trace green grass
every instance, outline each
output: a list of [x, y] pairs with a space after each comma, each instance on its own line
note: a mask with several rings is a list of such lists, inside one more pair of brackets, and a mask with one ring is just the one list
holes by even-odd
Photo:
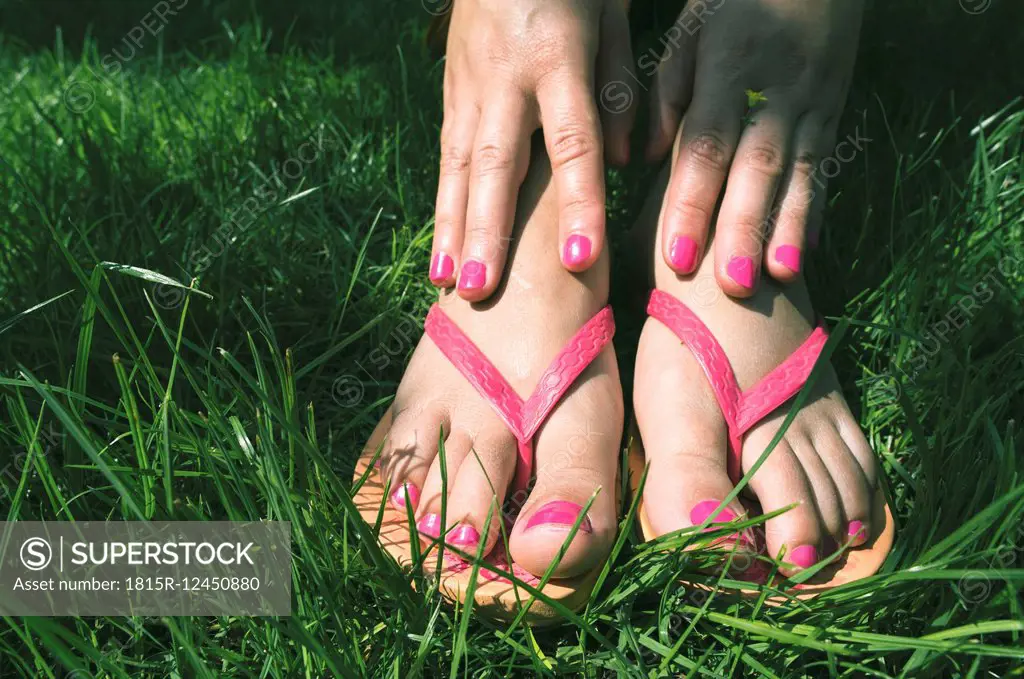
[[[695, 540], [689, 533], [651, 547], [625, 532], [597, 595], [573, 622], [555, 630], [506, 629], [444, 604], [423, 578], [402, 572], [382, 556], [348, 499], [354, 458], [392, 394], [433, 294], [425, 279], [436, 172], [441, 70], [422, 47], [425, 14], [419, 4], [341, 3], [332, 7], [194, 0], [108, 82], [90, 73], [150, 7], [148, 3], [6, 3], [0, 10], [0, 121], [0, 370], [0, 510], [6, 520], [277, 519], [293, 522], [295, 614], [287, 618], [25, 618], [0, 621], [0, 676], [95, 677], [554, 676], [1023, 677], [1024, 452], [1017, 422], [1024, 410], [1024, 115], [1019, 11], [1009, 1], [969, 16], [953, 0], [871, 4], [843, 136], [859, 128], [870, 140], [832, 182], [826, 232], [808, 273], [819, 311], [849, 326], [832, 359], [889, 480], [898, 527], [896, 546], [878, 576], [809, 601], [776, 607], [678, 587], [679, 574], [716, 582], [696, 570], [714, 555], [665, 548]], [[635, 215], [652, 170], [637, 166], [611, 176], [610, 228], [616, 247]], [[642, 313], [631, 291], [617, 285], [618, 351], [627, 387]], [[640, 50], [655, 42], [652, 10], [639, 10]], [[628, 269], [625, 248], [617, 248], [615, 278]]]

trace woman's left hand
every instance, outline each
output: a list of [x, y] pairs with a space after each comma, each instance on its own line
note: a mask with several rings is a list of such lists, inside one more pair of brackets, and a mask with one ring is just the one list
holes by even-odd
[[752, 295], [763, 265], [775, 280], [790, 281], [798, 275], [807, 241], [814, 243], [824, 203], [824, 181], [815, 170], [831, 155], [853, 68], [863, 8], [862, 0], [697, 0], [689, 3], [665, 37], [666, 49], [655, 77], [648, 159], [661, 159], [670, 149], [683, 123], [664, 211], [662, 253], [671, 268], [681, 275], [694, 271], [702, 257], [723, 185], [727, 186], [716, 220], [715, 270], [718, 283], [729, 296], [744, 297]]

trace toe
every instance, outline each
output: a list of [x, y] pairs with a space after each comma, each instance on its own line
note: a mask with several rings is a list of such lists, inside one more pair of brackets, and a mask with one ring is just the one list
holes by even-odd
[[475, 553], [482, 541], [484, 543], [483, 554], [488, 553], [500, 536], [503, 522], [502, 509], [507, 489], [514, 473], [517, 453], [515, 437], [502, 425], [498, 422], [477, 433], [473, 438], [472, 449], [463, 461], [450, 488], [446, 521], [447, 525], [447, 543], [471, 554]]
[[420, 500], [417, 510], [417, 529], [425, 541], [439, 537], [442, 532], [442, 515], [450, 523], [451, 508], [448, 500], [461, 466], [470, 454], [473, 446], [473, 438], [465, 429], [454, 426], [432, 462], [423, 483]]
[[875, 455], [860, 428], [849, 411], [845, 410], [842, 414], [834, 419], [832, 425], [838, 440], [835, 445], [837, 459], [833, 473], [837, 485], [842, 492], [842, 500], [846, 523], [840, 535], [842, 545], [849, 541], [852, 546], [859, 546], [869, 541], [875, 533], [876, 526], [872, 525], [872, 508], [878, 480], [877, 463]]
[[414, 511], [417, 507], [428, 471], [437, 454], [439, 443], [448, 427], [447, 417], [443, 407], [433, 404], [419, 411], [400, 410], [393, 422], [380, 459], [379, 468], [383, 479], [388, 485], [391, 505], [403, 510], [410, 502]]
[[[679, 347], [677, 339], [660, 324], [649, 323], [644, 327], [637, 359], [637, 388], [634, 393], [635, 410], [649, 468], [644, 493], [644, 512], [656, 536], [704, 523], [709, 517], [711, 523], [728, 522], [742, 515], [745, 510], [737, 499], [719, 511], [720, 502], [733, 490], [726, 467], [728, 441], [725, 423], [700, 366], [692, 355]], [[665, 352], [674, 350], [677, 354], [669, 367], [664, 359]]]
[[[554, 411], [537, 438], [535, 452], [535, 480], [514, 527], [510, 543], [511, 554], [515, 562], [535, 575], [542, 576], [554, 561], [553, 576], [561, 578], [579, 575], [591, 570], [606, 557], [614, 541], [617, 527], [616, 485], [619, 443], [621, 439], [623, 416], [618, 375], [609, 352], [609, 366], [578, 384], [571, 397]], [[516, 511], [524, 491], [512, 495], [511, 509]], [[578, 527], [570, 543], [565, 543], [578, 521]], [[580, 518], [589, 502], [589, 510]]]
[[[756, 493], [765, 514], [786, 510], [767, 521], [764, 528], [769, 557], [777, 558], [783, 552], [781, 572], [791, 574], [812, 566], [820, 560], [823, 522], [816, 505], [814, 489], [800, 461], [785, 438], [774, 449], [765, 463], [750, 480], [750, 487]], [[750, 435], [744, 445], [745, 468], [750, 463], [749, 456], [756, 451], [758, 458], [768, 443], [758, 436]]]

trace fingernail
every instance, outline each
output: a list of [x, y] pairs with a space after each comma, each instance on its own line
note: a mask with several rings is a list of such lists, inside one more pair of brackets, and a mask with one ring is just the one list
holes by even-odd
[[691, 238], [683, 236], [677, 236], [671, 242], [669, 250], [669, 258], [672, 265], [679, 273], [691, 273], [696, 263], [698, 251], [698, 244]]
[[[690, 516], [691, 524], [695, 526], [702, 524], [716, 509], [721, 504], [721, 500], [706, 500], [698, 503], [691, 509]], [[735, 520], [736, 516], [729, 508], [724, 508], [715, 515], [712, 523], [727, 523]]]
[[754, 269], [753, 258], [746, 256], [734, 256], [729, 261], [727, 267], [727, 273], [730, 278], [743, 287], [749, 289], [753, 289], [754, 283]]
[[406, 482], [391, 494], [391, 498], [392, 504], [399, 509], [406, 509], [406, 494], [411, 503], [414, 508], [418, 503], [420, 494], [418, 488], [412, 483]]
[[[525, 529], [528, 530], [539, 525], [551, 525], [572, 527], [576, 522], [583, 509], [580, 505], [566, 501], [552, 501], [542, 507], [528, 521]], [[589, 516], [584, 516], [579, 526], [578, 532], [593, 533], [592, 524]]]
[[866, 541], [867, 537], [866, 531], [863, 522], [856, 520], [850, 523], [848, 527], [848, 534], [852, 539], [851, 544], [856, 545], [862, 544]]
[[782, 264], [795, 273], [799, 273], [801, 266], [801, 252], [799, 248], [791, 245], [783, 245], [777, 248], [775, 256], [776, 261]]
[[475, 290], [483, 287], [486, 277], [486, 266], [481, 262], [474, 260], [469, 260], [463, 263], [460, 273], [457, 287], [461, 290]]
[[431, 264], [429, 276], [431, 281], [436, 285], [444, 284], [450, 279], [454, 271], [454, 263], [453, 259], [443, 252], [434, 253]]
[[788, 561], [802, 568], [809, 568], [818, 562], [818, 553], [816, 548], [811, 545], [802, 545], [793, 549], [788, 555]]
[[573, 267], [580, 266], [589, 259], [592, 251], [592, 243], [588, 237], [578, 234], [573, 234], [566, 241], [563, 251], [563, 262], [566, 266]]
[[417, 523], [417, 530], [422, 534], [431, 538], [439, 538], [441, 530], [441, 523], [440, 516], [435, 513], [429, 513], [422, 517]]
[[479, 544], [480, 536], [477, 530], [472, 526], [468, 524], [458, 524], [446, 538], [447, 543], [457, 546], [467, 546]]

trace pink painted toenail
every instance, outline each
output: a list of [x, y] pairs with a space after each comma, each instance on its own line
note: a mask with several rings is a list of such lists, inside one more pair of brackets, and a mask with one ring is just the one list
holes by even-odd
[[458, 524], [447, 537], [447, 542], [456, 546], [467, 546], [479, 544], [480, 537], [479, 533], [472, 525], [466, 524]]
[[[568, 501], [552, 501], [545, 505], [532, 516], [526, 525], [526, 531], [538, 525], [549, 525], [570, 527], [574, 525], [583, 508], [579, 505]], [[584, 516], [579, 526], [579, 532], [592, 533], [593, 529], [589, 516]]]
[[563, 251], [563, 262], [566, 266], [575, 267], [579, 266], [588, 260], [591, 255], [592, 249], [592, 243], [588, 237], [578, 234], [573, 234], [566, 241]]
[[421, 518], [417, 524], [417, 530], [422, 534], [431, 538], [439, 538], [441, 531], [441, 524], [440, 515], [433, 513], [429, 513]]
[[454, 260], [443, 252], [438, 252], [433, 256], [431, 264], [429, 278], [436, 285], [440, 285], [446, 283], [451, 277], [454, 271]]
[[818, 562], [818, 553], [816, 548], [811, 545], [802, 545], [793, 549], [788, 556], [788, 561], [796, 565], [801, 568], [809, 568]]
[[782, 264], [794, 273], [798, 273], [801, 269], [801, 252], [799, 248], [791, 245], [783, 245], [776, 249], [775, 260]]
[[462, 266], [458, 282], [458, 288], [461, 290], [475, 290], [483, 287], [486, 279], [486, 266], [481, 262], [474, 260], [467, 260]]
[[867, 538], [867, 534], [864, 526], [862, 522], [857, 519], [849, 524], [848, 530], [848, 534], [852, 539], [851, 544], [856, 545], [863, 544]]
[[[706, 500], [695, 505], [690, 512], [691, 525], [697, 526], [703, 523], [716, 509], [722, 503], [718, 500]], [[721, 512], [714, 516], [712, 523], [725, 523], [733, 521], [736, 517], [735, 513], [727, 508], [723, 508]]]
[[669, 251], [669, 259], [673, 267], [680, 273], [691, 273], [696, 263], [698, 251], [698, 244], [691, 238], [683, 236], [677, 236], [671, 241]]
[[737, 283], [747, 289], [753, 289], [754, 283], [754, 265], [751, 257], [743, 256], [736, 256], [731, 258], [727, 266], [727, 275]]
[[413, 507], [417, 506], [420, 495], [418, 488], [412, 483], [406, 482], [391, 494], [391, 498], [392, 504], [399, 509], [406, 509], [406, 494]]

